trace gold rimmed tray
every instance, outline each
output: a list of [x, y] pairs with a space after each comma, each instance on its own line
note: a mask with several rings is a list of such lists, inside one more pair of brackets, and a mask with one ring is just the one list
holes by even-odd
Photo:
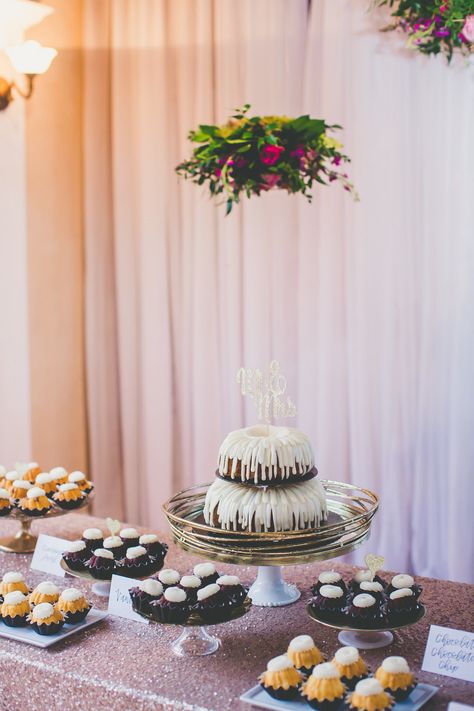
[[37, 540], [37, 536], [31, 533], [31, 526], [34, 521], [41, 521], [79, 511], [87, 507], [93, 499], [93, 491], [85, 497], [80, 505], [72, 509], [62, 509], [54, 503], [52, 507], [47, 513], [41, 516], [29, 516], [16, 508], [7, 516], [2, 517], [0, 521], [16, 520], [20, 522], [21, 527], [16, 535], [0, 538], [0, 550], [10, 553], [32, 553], [35, 549]]
[[175, 540], [181, 547], [206, 557], [230, 563], [277, 566], [311, 562], [339, 556], [352, 550], [362, 544], [369, 537], [371, 521], [378, 508], [378, 497], [371, 491], [346, 483], [321, 480], [327, 494], [328, 512], [328, 521], [317, 528], [293, 531], [273, 532], [229, 531], [207, 525], [203, 518], [203, 510], [206, 493], [210, 484], [192, 487], [177, 494], [164, 504], [163, 508]]

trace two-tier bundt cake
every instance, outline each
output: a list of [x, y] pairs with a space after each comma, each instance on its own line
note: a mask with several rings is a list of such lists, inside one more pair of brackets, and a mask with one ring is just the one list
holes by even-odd
[[297, 429], [267, 425], [258, 425], [230, 432], [219, 449], [217, 479], [208, 489], [204, 509], [204, 519], [208, 525], [224, 529], [263, 532], [296, 530], [317, 527], [327, 519], [326, 498], [324, 488], [316, 478], [317, 473], [312, 448], [308, 437]]

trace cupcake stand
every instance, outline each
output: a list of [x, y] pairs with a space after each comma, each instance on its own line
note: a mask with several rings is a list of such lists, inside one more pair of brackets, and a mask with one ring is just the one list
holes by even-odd
[[81, 505], [73, 509], [63, 509], [54, 504], [50, 510], [44, 515], [31, 517], [27, 515], [18, 509], [13, 509], [9, 515], [1, 518], [1, 520], [8, 520], [12, 519], [17, 520], [20, 524], [20, 529], [16, 535], [7, 537], [0, 538], [0, 550], [10, 553], [32, 553], [36, 548], [37, 537], [31, 533], [31, 526], [34, 521], [43, 520], [76, 512], [88, 506], [93, 497], [93, 493], [86, 496]]
[[376, 629], [372, 628], [371, 629], [359, 627], [357, 628], [342, 623], [332, 622], [322, 618], [309, 604], [307, 610], [309, 617], [314, 620], [323, 625], [340, 631], [338, 637], [341, 644], [348, 646], [354, 646], [360, 649], [368, 649], [381, 648], [390, 645], [393, 641], [394, 636], [392, 631], [399, 630], [417, 623], [422, 619], [425, 614], [425, 609], [423, 605], [420, 605], [417, 615], [412, 621], [397, 625], [393, 624], [389, 626], [384, 626], [382, 622]]
[[72, 571], [64, 560], [60, 560], [60, 565], [67, 574], [74, 577], [92, 581], [91, 591], [95, 594], [102, 597], [109, 597], [111, 585], [111, 580], [99, 580], [95, 578], [87, 571]]
[[329, 516], [326, 523], [317, 528], [297, 531], [255, 533], [244, 531], [228, 531], [206, 525], [203, 518], [203, 506], [209, 484], [187, 488], [170, 499], [162, 506], [176, 543], [186, 550], [208, 559], [241, 565], [258, 566], [257, 578], [249, 590], [249, 595], [254, 605], [276, 607], [294, 603], [300, 596], [300, 592], [295, 586], [284, 581], [282, 574], [282, 566], [309, 563], [341, 556], [357, 548], [369, 537], [371, 523], [378, 507], [378, 497], [370, 491], [345, 483], [321, 480], [326, 492]]

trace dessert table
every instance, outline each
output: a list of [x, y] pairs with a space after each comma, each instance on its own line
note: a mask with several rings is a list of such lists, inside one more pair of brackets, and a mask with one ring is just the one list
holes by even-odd
[[[324, 653], [331, 654], [338, 648], [337, 632], [309, 620], [305, 610], [310, 586], [320, 570], [331, 567], [350, 577], [352, 568], [335, 560], [320, 564], [296, 566], [286, 570], [286, 578], [298, 584], [304, 594], [296, 604], [282, 608], [253, 607], [247, 616], [215, 628], [224, 645], [216, 654], [207, 657], [177, 658], [170, 649], [170, 644], [179, 631], [170, 626], [148, 625], [113, 617], [46, 650], [0, 638], [1, 669], [0, 707], [14, 711], [31, 707], [37, 711], [109, 709], [116, 711], [138, 711], [178, 709], [185, 711], [229, 711], [239, 708], [239, 696], [255, 684], [268, 659], [285, 652], [288, 642], [298, 634], [311, 634]], [[437, 695], [424, 707], [429, 711], [446, 708], [450, 700], [474, 703], [474, 684], [419, 671], [430, 624], [437, 624], [474, 632], [474, 586], [425, 578], [417, 578], [424, 588], [423, 597], [427, 610], [425, 618], [418, 624], [395, 634], [395, 643], [384, 649], [366, 650], [362, 653], [373, 670], [386, 655], [404, 655], [420, 680], [440, 687]], [[105, 528], [103, 520], [77, 513], [55, 520], [34, 523], [36, 531], [73, 540], [80, 537], [83, 529], [95, 526]], [[10, 570], [21, 570], [33, 584], [52, 576], [29, 570], [31, 555], [16, 555], [0, 552], [0, 573]], [[199, 559], [171, 544], [164, 566], [175, 568], [184, 573], [190, 570]], [[89, 581], [66, 578], [66, 585], [83, 588], [96, 607], [106, 609], [107, 600], [91, 595]], [[237, 573], [245, 584], [253, 582], [256, 568], [218, 565], [219, 571]], [[11, 522], [0, 522], [2, 534], [10, 533]], [[169, 537], [164, 533], [161, 539], [170, 543]]]

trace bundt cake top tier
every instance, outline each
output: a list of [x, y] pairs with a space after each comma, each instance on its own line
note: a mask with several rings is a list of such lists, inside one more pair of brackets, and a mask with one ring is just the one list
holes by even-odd
[[284, 481], [303, 476], [309, 472], [314, 466], [314, 458], [312, 448], [308, 437], [302, 432], [294, 428], [273, 426], [261, 424], [233, 431], [228, 434], [220, 447], [218, 459], [218, 472], [222, 477], [237, 481], [259, 483], [271, 482], [275, 480]]

